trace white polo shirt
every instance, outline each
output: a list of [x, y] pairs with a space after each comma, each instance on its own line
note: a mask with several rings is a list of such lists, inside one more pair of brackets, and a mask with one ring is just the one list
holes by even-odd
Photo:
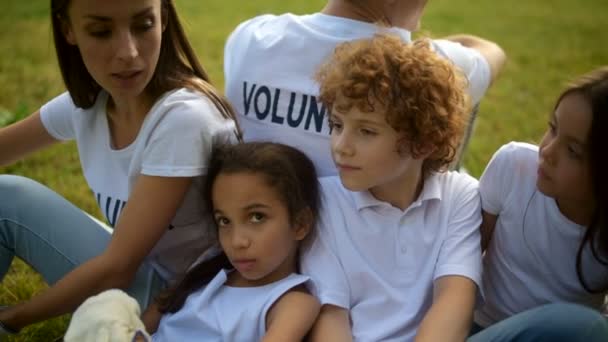
[[323, 304], [332, 304], [350, 310], [353, 338], [360, 341], [413, 340], [418, 327], [432, 303], [434, 280], [442, 276], [458, 275], [470, 278], [479, 286], [481, 277], [481, 259], [479, 227], [481, 222], [481, 209], [476, 180], [468, 175], [453, 172], [431, 174], [426, 180], [419, 198], [404, 211], [385, 202], [378, 201], [368, 192], [351, 192], [343, 187], [338, 176], [320, 179], [323, 198], [323, 207], [321, 211], [316, 238], [303, 253], [301, 260], [302, 272], [312, 278], [311, 290]]

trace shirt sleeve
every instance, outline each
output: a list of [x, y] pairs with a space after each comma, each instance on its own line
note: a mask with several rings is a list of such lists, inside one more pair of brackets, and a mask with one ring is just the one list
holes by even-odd
[[489, 87], [491, 79], [491, 72], [489, 64], [481, 53], [471, 48], [465, 47], [459, 43], [446, 40], [433, 40], [433, 46], [437, 53], [451, 60], [463, 73], [466, 77], [469, 83], [469, 93], [471, 97], [471, 101], [473, 105], [478, 104]]
[[300, 259], [301, 273], [310, 277], [312, 280], [307, 283], [310, 292], [317, 298], [322, 305], [329, 304], [350, 310], [350, 287], [343, 267], [333, 248], [332, 237], [329, 230], [328, 221], [320, 217], [314, 239], [309, 247], [305, 248]]
[[188, 91], [187, 95], [181, 94], [164, 101], [155, 115], [161, 116], [157, 120], [153, 120], [150, 134], [143, 153], [142, 168], [141, 174], [155, 176], [178, 177], [193, 177], [205, 174], [208, 166], [208, 160], [215, 144], [232, 143], [235, 139], [235, 123], [230, 119], [224, 118], [212, 102], [201, 94]]
[[511, 188], [512, 180], [514, 176], [514, 170], [510, 167], [509, 156], [509, 151], [514, 148], [514, 144], [508, 144], [501, 147], [493, 156], [482, 175], [480, 179], [479, 188], [483, 210], [488, 213], [494, 215], [498, 215], [502, 210]]
[[451, 192], [454, 196], [450, 200], [452, 204], [449, 220], [447, 224], [447, 234], [442, 244], [439, 254], [434, 276], [434, 279], [448, 275], [458, 275], [466, 277], [472, 280], [481, 288], [481, 279], [482, 263], [480, 242], [481, 238], [479, 228], [482, 220], [481, 213], [481, 208], [477, 185], [477, 181], [470, 176], [466, 176], [467, 180], [464, 184], [464, 186], [454, 187]]
[[72, 118], [79, 109], [75, 106], [69, 93], [65, 91], [64, 93], [56, 97], [41, 107], [40, 112], [40, 117], [43, 125], [49, 134], [58, 140], [69, 140], [75, 138], [75, 131]]

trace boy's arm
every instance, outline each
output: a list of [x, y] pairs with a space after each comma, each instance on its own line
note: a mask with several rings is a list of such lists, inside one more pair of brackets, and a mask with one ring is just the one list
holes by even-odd
[[482, 209], [482, 222], [480, 227], [481, 237], [481, 242], [482, 252], [488, 248], [490, 242], [493, 235], [498, 216], [489, 213]]
[[490, 83], [492, 83], [497, 77], [500, 72], [503, 68], [506, 61], [506, 55], [503, 49], [496, 43], [483, 38], [468, 34], [456, 34], [441, 38], [443, 39], [459, 43], [464, 46], [478, 51], [482, 55], [489, 65], [491, 74]]
[[328, 304], [322, 306], [321, 311], [312, 329], [309, 339], [310, 342], [321, 342], [325, 341], [344, 342], [348, 342], [352, 341], [352, 337], [348, 310], [340, 307]]
[[461, 276], [443, 276], [436, 280], [434, 286], [433, 304], [426, 314], [418, 330], [415, 342], [430, 341], [465, 341], [471, 327], [476, 296], [476, 285], [471, 279]]
[[142, 315], [142, 320], [147, 332], [151, 334], [155, 333], [157, 331], [162, 315], [156, 302], [152, 302], [145, 310]]
[[267, 314], [266, 321], [266, 334], [262, 340], [263, 342], [284, 341], [301, 341], [308, 333], [319, 313], [320, 305], [317, 299], [304, 290], [295, 289], [288, 292], [275, 302]]

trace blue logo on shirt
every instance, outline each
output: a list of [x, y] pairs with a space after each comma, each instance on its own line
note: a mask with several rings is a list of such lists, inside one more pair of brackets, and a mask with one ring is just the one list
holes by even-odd
[[103, 196], [99, 193], [96, 193], [97, 202], [100, 208], [107, 220], [109, 225], [112, 227], [114, 227], [122, 210], [127, 202], [119, 199], [115, 199], [109, 196]]
[[324, 132], [328, 133], [328, 127], [324, 131], [324, 126], [326, 109], [324, 105], [318, 102], [315, 96], [288, 91], [270, 87], [265, 85], [251, 84], [247, 82], [243, 82], [243, 95], [244, 115], [246, 116], [253, 112], [258, 120], [263, 121], [268, 121], [280, 125], [287, 125], [293, 128], [301, 128], [308, 131], [313, 130], [318, 133]]

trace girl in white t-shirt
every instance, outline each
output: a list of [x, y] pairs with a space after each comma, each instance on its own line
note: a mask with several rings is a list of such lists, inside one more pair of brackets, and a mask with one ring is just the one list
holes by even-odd
[[[213, 213], [222, 250], [220, 254], [193, 267], [178, 284], [161, 295], [144, 313], [143, 320], [154, 341], [298, 341], [304, 337], [316, 319], [321, 304], [303, 288], [309, 278], [296, 273], [299, 247], [311, 233], [318, 211], [320, 200], [315, 170], [311, 161], [300, 151], [285, 145], [270, 143], [251, 143], [222, 147], [213, 154], [204, 193], [210, 204], [209, 210]], [[86, 302], [75, 313], [65, 341], [84, 341], [89, 336], [98, 336], [103, 331], [119, 331], [111, 327], [130, 326], [125, 340], [130, 340], [142, 326], [137, 317], [137, 310], [132, 310], [131, 319], [118, 311], [115, 315], [107, 315], [107, 311], [129, 306], [119, 304], [130, 302], [117, 299], [115, 292], [109, 291]], [[144, 333], [140, 333], [140, 339], [145, 340]]]
[[[513, 331], [519, 316], [525, 311], [548, 303], [569, 302], [600, 310], [608, 289], [608, 184], [603, 175], [606, 142], [602, 139], [608, 128], [608, 66], [583, 76], [560, 95], [549, 122], [549, 127], [539, 146], [513, 142], [504, 146], [495, 154], [480, 180], [480, 189], [483, 211], [482, 244], [485, 249], [483, 283], [485, 303], [475, 314], [476, 331], [514, 316], [502, 325], [512, 324], [508, 330]], [[574, 322], [581, 317], [562, 309], [564, 322]], [[544, 326], [547, 331], [561, 329], [560, 320]], [[544, 314], [551, 311], [550, 306], [544, 308]], [[607, 324], [598, 319], [598, 326]]]
[[126, 288], [143, 305], [175, 275], [182, 272], [213, 242], [210, 217], [199, 209], [203, 204], [198, 194], [213, 144], [237, 140], [239, 134], [230, 105], [215, 92], [185, 37], [172, 0], [112, 0], [96, 1], [74, 0], [51, 0], [51, 17], [58, 62], [68, 92], [57, 97], [23, 120], [0, 130], [0, 165], [5, 165], [61, 140], [76, 140], [84, 175], [107, 221], [114, 229], [94, 219], [46, 187], [26, 178], [8, 175], [0, 175], [0, 278], [5, 275], [14, 257], [18, 256], [39, 271], [52, 287], [30, 300], [0, 311], [0, 334], [14, 332], [30, 324], [72, 311], [88, 297], [110, 288]]

